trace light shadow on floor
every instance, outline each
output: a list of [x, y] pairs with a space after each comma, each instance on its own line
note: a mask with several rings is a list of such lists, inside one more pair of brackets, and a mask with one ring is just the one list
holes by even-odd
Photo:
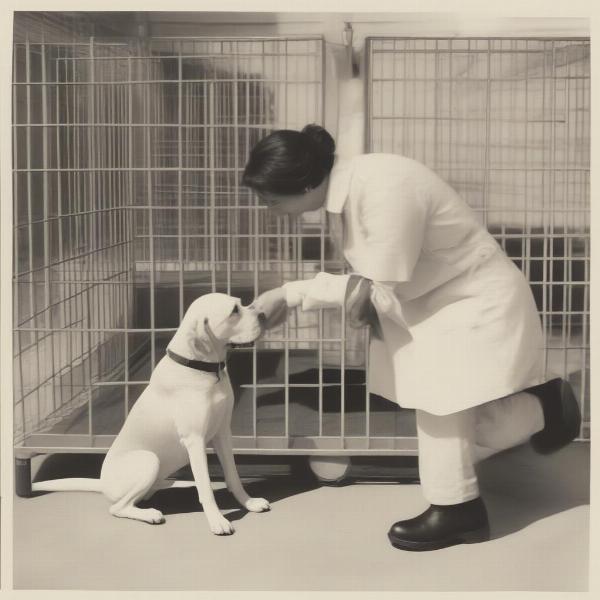
[[527, 445], [513, 449], [491, 458], [479, 465], [478, 472], [481, 492], [487, 506], [490, 520], [492, 539], [498, 539], [521, 530], [540, 520], [580, 506], [590, 505], [590, 466], [589, 445], [576, 443], [552, 455], [544, 456], [536, 454], [531, 447]]
[[[492, 539], [499, 539], [521, 530], [540, 520], [580, 506], [590, 505], [590, 466], [589, 443], [573, 443], [568, 447], [550, 456], [537, 455], [530, 446], [526, 445], [506, 451], [485, 461], [478, 466], [478, 473], [482, 495], [486, 503], [490, 519]], [[56, 454], [45, 457], [35, 477], [36, 481], [66, 477], [99, 477], [104, 456], [92, 454], [77, 455], [69, 454]], [[303, 471], [287, 476], [267, 477], [249, 482], [246, 486], [249, 495], [266, 498], [272, 503], [316, 489], [320, 484]], [[195, 488], [163, 489], [142, 505], [157, 508], [167, 515], [202, 511]], [[240, 520], [246, 513], [227, 489], [215, 489], [215, 497], [220, 510], [231, 511], [227, 515], [230, 520]], [[353, 481], [345, 481], [344, 485], [353, 485]], [[216, 477], [211, 477], [213, 483], [220, 480]]]

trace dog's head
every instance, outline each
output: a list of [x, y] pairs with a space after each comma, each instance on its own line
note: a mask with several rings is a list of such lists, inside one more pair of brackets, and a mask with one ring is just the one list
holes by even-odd
[[198, 345], [210, 344], [216, 342], [223, 347], [229, 344], [239, 345], [254, 342], [263, 332], [264, 315], [251, 306], [242, 306], [241, 299], [219, 293], [210, 293], [202, 296], [193, 302], [188, 309], [184, 318], [188, 325], [187, 330], [194, 339], [190, 341], [199, 349]]

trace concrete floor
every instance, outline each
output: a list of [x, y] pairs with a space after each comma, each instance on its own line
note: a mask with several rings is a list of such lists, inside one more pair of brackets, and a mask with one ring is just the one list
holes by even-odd
[[230, 537], [217, 537], [210, 534], [192, 488], [159, 492], [150, 503], [166, 513], [166, 524], [154, 526], [108, 516], [106, 499], [94, 493], [56, 493], [15, 500], [14, 587], [19, 589], [207, 590], [345, 590], [452, 591], [587, 591], [589, 532], [589, 444], [574, 444], [549, 458], [537, 455], [526, 445], [490, 459], [480, 466], [480, 479], [492, 526], [492, 541], [483, 544], [458, 546], [433, 552], [413, 553], [392, 549], [385, 535], [392, 521], [417, 514], [427, 507], [417, 484], [361, 483], [340, 487], [316, 487], [314, 483], [284, 478], [249, 482], [248, 492], [270, 499], [273, 511], [265, 514], [249, 514], [236, 509], [234, 499], [217, 483], [217, 502], [235, 523], [236, 533]]

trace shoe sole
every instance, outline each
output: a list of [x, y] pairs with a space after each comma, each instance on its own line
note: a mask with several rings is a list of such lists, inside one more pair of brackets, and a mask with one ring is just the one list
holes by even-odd
[[391, 543], [395, 548], [410, 551], [425, 551], [436, 550], [460, 544], [464, 544], [479, 543], [489, 541], [490, 537], [489, 525], [481, 528], [460, 534], [446, 539], [427, 542], [421, 542], [409, 540], [400, 540], [396, 538], [389, 531], [388, 536]]

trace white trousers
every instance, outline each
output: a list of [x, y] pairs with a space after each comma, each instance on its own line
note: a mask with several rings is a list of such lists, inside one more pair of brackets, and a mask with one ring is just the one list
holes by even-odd
[[479, 461], [501, 451], [525, 442], [544, 427], [544, 419], [540, 401], [533, 395], [524, 391], [459, 412], [441, 416], [420, 410], [416, 411], [417, 430], [419, 449], [419, 471], [423, 495], [431, 504], [444, 505], [456, 504], [472, 500], [480, 495], [474, 465]]

